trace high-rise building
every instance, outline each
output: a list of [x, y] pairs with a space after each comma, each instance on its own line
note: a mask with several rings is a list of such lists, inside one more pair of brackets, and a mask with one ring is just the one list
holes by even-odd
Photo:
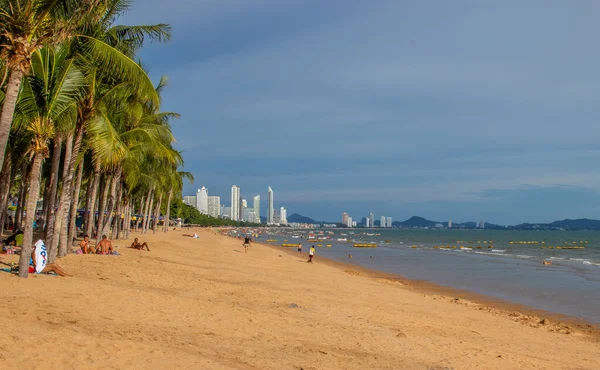
[[268, 190], [268, 199], [267, 220], [267, 224], [273, 224], [274, 222], [274, 196], [273, 191], [269, 185]]
[[375, 218], [374, 213], [371, 212], [369, 216], [369, 221], [370, 227], [374, 227], [375, 226], [374, 221], [375, 223]]
[[392, 217], [386, 217], [386, 226], [387, 228], [391, 228], [392, 226]]
[[208, 215], [212, 217], [219, 218], [221, 214], [220, 211], [221, 204], [220, 203], [220, 196], [209, 196], [208, 199]]
[[253, 211], [256, 218], [254, 222], [257, 223], [261, 223], [260, 216], [260, 195], [256, 195], [253, 200]]
[[231, 218], [231, 207], [227, 207], [223, 206], [221, 208], [221, 217], [227, 218]]
[[236, 221], [240, 220], [240, 189], [237, 185], [233, 185], [231, 191], [231, 212], [230, 216], [231, 220]]
[[380, 227], [385, 228], [386, 226], [386, 218], [385, 216], [381, 216], [380, 223]]
[[370, 226], [371, 228], [370, 223], [370, 219], [368, 216], [365, 220], [365, 227], [369, 228]]
[[285, 225], [287, 224], [287, 210], [283, 207], [281, 207], [280, 210], [280, 224]]
[[481, 229], [485, 229], [485, 222], [483, 221], [479, 221], [479, 228]]
[[449, 220], [448, 222], [448, 226], [447, 226], [449, 229], [452, 228], [452, 220]]
[[196, 206], [196, 197], [195, 195], [193, 196], [184, 196], [183, 203], [187, 205], [189, 205], [195, 208]]
[[272, 224], [279, 224], [280, 222], [280, 216], [279, 209], [274, 209], [273, 214], [272, 220]]
[[196, 207], [198, 211], [202, 214], [208, 214], [208, 189], [205, 187], [200, 188], [202, 189], [198, 189], [196, 196]]
[[353, 227], [353, 222], [352, 217], [348, 216], [347, 215], [346, 222], [346, 226], [349, 227]]
[[246, 199], [242, 199], [242, 207], [248, 208], [247, 207], [247, 201]]
[[242, 200], [241, 194], [239, 195], [238, 208], [238, 220], [240, 221], [244, 221], [243, 217], [243, 213]]
[[253, 213], [253, 209], [251, 208], [243, 207], [242, 210], [242, 220], [247, 222], [251, 222], [250, 219], [250, 214]]
[[345, 212], [343, 213], [342, 214], [342, 224], [343, 224], [347, 225], [348, 223], [348, 219], [349, 215]]

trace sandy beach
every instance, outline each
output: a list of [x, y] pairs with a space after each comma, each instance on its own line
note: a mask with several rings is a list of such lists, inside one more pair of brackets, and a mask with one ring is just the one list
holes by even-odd
[[[37, 275], [23, 280], [6, 273], [0, 274], [0, 323], [3, 332], [0, 338], [0, 368], [67, 369], [348, 369], [600, 369], [600, 341], [596, 331], [510, 311], [440, 293], [428, 293], [393, 278], [378, 277], [337, 263], [325, 263], [317, 256], [314, 264], [306, 264], [306, 252], [301, 256], [274, 247], [256, 244], [245, 254], [240, 241], [205, 230], [196, 230], [200, 239], [181, 236], [194, 230], [176, 231], [138, 236], [150, 244], [151, 252], [128, 249], [124, 241], [115, 242], [122, 256], [70, 255], [58, 261], [74, 278]], [[16, 261], [18, 256], [2, 255], [2, 262]]]

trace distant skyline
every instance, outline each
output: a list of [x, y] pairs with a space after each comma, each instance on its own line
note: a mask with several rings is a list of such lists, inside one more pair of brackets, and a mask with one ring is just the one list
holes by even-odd
[[197, 183], [185, 186], [184, 195], [191, 195], [201, 186], [228, 200], [232, 183], [240, 186], [243, 196], [265, 195], [267, 183], [277, 190], [276, 201], [290, 211], [321, 220], [338, 220], [344, 210], [357, 220], [372, 212], [402, 221], [416, 214], [431, 220], [460, 222], [484, 220], [493, 223], [547, 222], [567, 218], [600, 218], [600, 174], [598, 170], [600, 126], [600, 74], [597, 69], [600, 52], [596, 39], [600, 31], [600, 1], [569, 2], [548, 0], [487, 2], [469, 1], [328, 0], [182, 1], [138, 0], [123, 21], [127, 23], [169, 22], [173, 28], [173, 40], [167, 44], [154, 44], [141, 52], [154, 80], [167, 74], [171, 81], [164, 94], [163, 110], [181, 112], [182, 118], [172, 123], [178, 149], [184, 150], [185, 170], [193, 173]]

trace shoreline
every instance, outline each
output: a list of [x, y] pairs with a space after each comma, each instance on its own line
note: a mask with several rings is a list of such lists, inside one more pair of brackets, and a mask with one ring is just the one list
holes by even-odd
[[[516, 322], [536, 328], [544, 328], [552, 332], [568, 334], [574, 330], [590, 336], [591, 340], [600, 343], [600, 324], [587, 321], [583, 319], [566, 315], [561, 313], [538, 309], [514, 302], [508, 301], [466, 290], [442, 285], [425, 280], [410, 279], [400, 274], [386, 272], [349, 263], [339, 261], [319, 255], [317, 248], [315, 263], [321, 262], [327, 265], [338, 269], [345, 273], [365, 277], [383, 283], [402, 286], [402, 288], [430, 296], [434, 299], [446, 300], [458, 304], [469, 306], [507, 317]], [[290, 255], [301, 257], [295, 248], [284, 248], [277, 244], [273, 244], [262, 242], [252, 242], [279, 251], [283, 251]], [[301, 256], [308, 256], [307, 251], [303, 250]]]

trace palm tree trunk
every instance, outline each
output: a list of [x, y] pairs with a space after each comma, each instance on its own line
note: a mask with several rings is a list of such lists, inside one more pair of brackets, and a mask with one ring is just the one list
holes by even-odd
[[88, 214], [87, 222], [85, 226], [85, 234], [92, 238], [92, 234], [93, 226], [95, 222], [95, 205], [100, 183], [100, 165], [95, 163], [94, 168], [94, 176], [92, 181], [91, 190], [91, 194], [89, 204], [88, 202], [85, 213]]
[[170, 220], [170, 210], [172, 195], [173, 191], [171, 188], [168, 195], [167, 206], [165, 213], [164, 230], [165, 233], [168, 232]]
[[96, 229], [96, 242], [99, 242], [102, 234], [101, 234], [103, 227], [104, 218], [104, 213], [105, 213], [109, 187], [110, 183], [111, 177], [108, 173], [103, 175], [103, 179], [102, 186], [103, 184], [103, 189], [99, 203], [98, 212], [98, 219]]
[[162, 203], [162, 200], [163, 196], [161, 195], [158, 200], [154, 215], [154, 219], [152, 229], [154, 234], [155, 232], [156, 234], [156, 229], [158, 224], [160, 212], [160, 208]]
[[[65, 150], [65, 157], [63, 171], [63, 180], [62, 187], [55, 224], [55, 230], [59, 230], [55, 234], [54, 240], [59, 239], [58, 256], [62, 257], [66, 255], [69, 247], [68, 243], [68, 225], [67, 218], [69, 215], [70, 205], [72, 200], [73, 190], [73, 179], [83, 137], [84, 131], [83, 126], [78, 126], [76, 130], [76, 136], [72, 130], [67, 138]], [[53, 245], [56, 247], [57, 242]]]
[[145, 209], [144, 207], [145, 203], [145, 199], [150, 199], [149, 198], [149, 194], [148, 192], [148, 197], [146, 198], [143, 195], [141, 198], [140, 203], [140, 207], [137, 213], [138, 215], [139, 213], [140, 217], [137, 217], [136, 220], [135, 227], [135, 231], [138, 231], [140, 224], [142, 220]]
[[110, 194], [107, 207], [107, 216], [102, 227], [102, 234], [108, 234], [108, 229], [111, 225], [113, 220], [113, 211], [115, 207], [117, 199], [117, 187], [120, 183], [121, 179], [121, 168], [118, 168], [114, 176], [113, 176], [110, 188]]
[[72, 245], [73, 241], [76, 236], [76, 226], [77, 212], [79, 201], [81, 184], [82, 182], [84, 162], [82, 159], [78, 167], [77, 179], [75, 185], [74, 191], [73, 192], [70, 213], [69, 224], [68, 241], [68, 245]]
[[28, 181], [29, 185], [27, 200], [27, 210], [25, 220], [22, 251], [19, 260], [19, 271], [18, 276], [24, 278], [28, 276], [29, 261], [32, 249], [33, 241], [33, 222], [35, 218], [37, 202], [39, 195], [40, 185], [41, 165], [43, 158], [43, 152], [36, 152], [33, 159], [32, 167]]
[[151, 217], [152, 213], [152, 209], [154, 202], [155, 194], [153, 190], [151, 197], [149, 206], [147, 210], [147, 216], [145, 219], [145, 221], [143, 231], [144, 234], [147, 233], [148, 229], [150, 225]]
[[12, 156], [10, 152], [8, 152], [5, 158], [5, 161], [1, 172], [0, 173], [0, 235], [3, 235], [4, 231], [4, 226], [6, 222], [7, 218], [7, 211], [9, 196], [11, 179], [12, 165]]
[[62, 152], [62, 139], [59, 135], [55, 138], [52, 155], [52, 162], [50, 176], [47, 188], [47, 198], [43, 199], [45, 204], [47, 201], [47, 208], [44, 216], [46, 223], [46, 228], [44, 238], [47, 242], [53, 240], [55, 219], [55, 206], [58, 184], [58, 174], [61, 154]]
[[21, 175], [21, 179], [19, 187], [17, 202], [18, 202], [15, 216], [14, 229], [22, 229], [22, 220], [23, 212], [25, 205], [25, 191], [27, 180], [28, 168], [28, 164], [26, 161], [22, 164]]
[[[9, 136], [10, 129], [12, 122], [20, 87], [24, 74], [18, 67], [10, 69], [10, 76], [6, 88], [4, 102], [0, 111], [0, 163], [4, 163], [4, 158]], [[22, 182], [26, 182], [24, 178]]]
[[117, 193], [117, 205], [115, 213], [115, 217], [113, 219], [113, 227], [111, 233], [111, 239], [119, 240], [122, 218], [122, 210], [123, 212], [122, 205], [122, 184], [123, 183], [119, 182]]
[[[62, 184], [62, 188], [56, 212], [53, 217], [53, 229], [51, 233], [52, 238], [47, 240], [48, 248], [49, 262], [53, 263], [57, 254], [61, 257], [65, 256], [67, 251], [66, 238], [65, 236], [64, 245], [59, 245], [61, 233], [66, 233], [67, 229], [67, 224], [65, 221], [68, 215], [68, 211], [71, 197], [71, 186], [74, 170], [75, 160], [72, 156], [73, 140], [73, 132], [70, 132], [66, 139], [65, 155], [63, 162]], [[80, 137], [78, 132], [78, 138]]]
[[150, 202], [152, 194], [152, 189], [151, 187], [148, 191], [148, 194], [146, 199], [146, 203], [144, 207], [142, 214], [141, 212], [142, 218], [142, 222], [141, 226], [142, 228], [141, 232], [143, 235], [144, 231], [144, 227], [147, 220], [147, 216], [146, 215], [150, 206]]
[[90, 206], [91, 192], [93, 181], [93, 177], [91, 177], [91, 178], [87, 180], [86, 191], [85, 190], [86, 198], [85, 204], [83, 208], [84, 209], [82, 231], [85, 232], [85, 227], [87, 226], [88, 222], [88, 217], [89, 215], [87, 211], [89, 204]]

